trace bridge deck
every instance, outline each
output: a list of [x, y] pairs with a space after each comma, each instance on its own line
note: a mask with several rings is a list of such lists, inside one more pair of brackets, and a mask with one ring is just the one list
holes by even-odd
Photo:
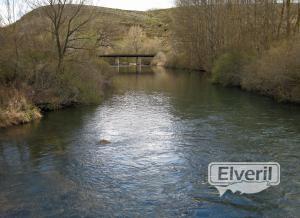
[[155, 54], [110, 54], [106, 55], [98, 55], [98, 57], [116, 58], [129, 57], [137, 57], [135, 58], [144, 57], [152, 57], [152, 58], [156, 56]]

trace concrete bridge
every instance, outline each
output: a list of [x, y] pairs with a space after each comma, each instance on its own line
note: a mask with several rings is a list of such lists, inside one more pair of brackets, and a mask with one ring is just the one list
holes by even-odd
[[103, 58], [113, 58], [115, 59], [115, 63], [118, 69], [118, 73], [120, 70], [120, 58], [134, 58], [137, 60], [135, 61], [137, 72], [141, 72], [142, 60], [142, 58], [153, 58], [157, 55], [155, 54], [109, 54], [107, 55], [98, 55], [98, 57]]

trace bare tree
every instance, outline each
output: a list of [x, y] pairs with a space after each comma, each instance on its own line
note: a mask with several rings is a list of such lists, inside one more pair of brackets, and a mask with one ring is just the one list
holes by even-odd
[[3, 26], [7, 26], [10, 25], [11, 27], [7, 30], [6, 34], [9, 34], [9, 39], [10, 37], [12, 41], [10, 42], [14, 57], [12, 58], [14, 65], [13, 63], [14, 69], [14, 74], [17, 74], [19, 66], [19, 61], [20, 51], [19, 53], [20, 42], [23, 36], [20, 34], [18, 32], [19, 25], [16, 22], [18, 18], [22, 15], [21, 7], [16, 3], [16, 0], [5, 0], [3, 5], [2, 6], [4, 10], [2, 11], [2, 15], [0, 15], [0, 22]]
[[72, 50], [83, 49], [87, 49], [82, 45], [82, 41], [89, 38], [81, 35], [84, 29], [90, 21], [94, 13], [90, 11], [86, 14], [84, 10], [84, 5], [87, 4], [87, 0], [37, 0], [35, 1], [30, 1], [31, 6], [38, 7], [42, 7], [43, 14], [47, 17], [50, 22], [50, 31], [55, 41], [58, 59], [58, 71], [62, 70], [61, 68], [68, 51]]
[[294, 29], [294, 33], [299, 32], [300, 28], [300, 0], [298, 0], [297, 7], [297, 18]]
[[172, 25], [173, 33], [173, 47], [181, 54], [187, 65], [194, 65], [191, 67], [204, 67], [209, 70], [217, 57], [225, 52], [238, 51], [246, 51], [259, 53], [269, 48], [274, 40], [281, 38], [286, 38], [296, 33], [299, 28], [300, 16], [299, 1], [293, 0], [276, 1], [274, 0], [183, 0], [177, 0], [177, 7], [172, 13], [174, 21]]
[[6, 23], [8, 24], [12, 24], [15, 20], [15, 1], [13, 0], [9, 1], [11, 0], [7, 0], [5, 1], [6, 13]]
[[291, 31], [291, 12], [290, 14], [291, 10], [291, 0], [286, 0], [286, 33], [289, 38]]
[[277, 31], [277, 38], [279, 38], [282, 24], [283, 19], [285, 11], [285, 1], [283, 1], [282, 4], [280, 13], [280, 17], [278, 26]]
[[[4, 26], [4, 21], [3, 16], [0, 12], [0, 28]], [[1, 13], [1, 8], [0, 11]]]
[[115, 36], [121, 34], [119, 33], [119, 29], [118, 27], [113, 25], [109, 22], [105, 22], [101, 25], [97, 26], [96, 31], [96, 35], [95, 48], [98, 49], [108, 49], [113, 47], [113, 41]]
[[142, 48], [144, 39], [145, 39], [145, 34], [143, 30], [140, 26], [132, 26], [129, 30], [127, 38], [129, 46], [130, 47], [131, 47], [133, 51], [137, 54], [140, 50]]

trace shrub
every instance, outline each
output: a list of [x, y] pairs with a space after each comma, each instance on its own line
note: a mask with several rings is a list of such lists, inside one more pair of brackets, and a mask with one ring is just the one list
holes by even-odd
[[226, 53], [220, 56], [214, 63], [212, 71], [212, 82], [215, 83], [221, 84], [224, 86], [240, 86], [242, 71], [244, 65], [249, 61], [250, 57], [242, 53], [236, 52], [229, 52], [231, 53]]
[[176, 53], [173, 51], [166, 53], [166, 58], [165, 67], [171, 68], [186, 69], [196, 69], [192, 66], [191, 65], [190, 60], [188, 60], [187, 56], [182, 53]]
[[261, 57], [245, 67], [241, 84], [244, 89], [252, 91], [256, 91], [261, 93], [265, 95], [271, 96], [275, 98], [280, 101], [300, 102], [300, 64], [299, 60], [300, 54], [300, 38], [292, 40], [289, 42], [285, 41], [263, 53]]
[[159, 52], [162, 48], [162, 43], [161, 39], [160, 39], [156, 37], [152, 39], [150, 38], [146, 38], [145, 42], [143, 44], [141, 51], [143, 53], [150, 54], [154, 54]]
[[158, 66], [165, 66], [167, 59], [166, 55], [162, 52], [158, 52], [157, 54], [152, 61], [151, 65]]
[[107, 63], [96, 58], [91, 58], [91, 59], [80, 63], [72, 62], [66, 63], [63, 75], [61, 75], [61, 85], [62, 83], [61, 92], [62, 98], [68, 101], [87, 104], [100, 102], [103, 95], [103, 90], [110, 78], [113, 74], [111, 68]]
[[41, 115], [39, 109], [32, 104], [25, 96], [22, 92], [16, 90], [16, 89], [1, 87], [0, 90], [0, 128], [18, 124], [30, 122], [30, 121], [41, 118]]

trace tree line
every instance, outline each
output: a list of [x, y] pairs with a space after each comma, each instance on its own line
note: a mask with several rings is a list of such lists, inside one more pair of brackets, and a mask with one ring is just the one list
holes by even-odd
[[300, 1], [285, 0], [281, 1], [271, 0], [177, 0], [176, 4], [177, 6], [173, 13], [172, 38], [172, 47], [173, 51], [170, 56], [168, 65], [196, 69], [203, 69], [211, 73], [213, 82], [225, 85], [230, 85], [239, 86], [245, 89], [259, 92], [263, 94], [272, 96], [282, 101], [300, 102], [300, 66], [299, 62], [300, 50], [299, 45], [300, 41], [299, 37], [300, 27]]
[[285, 0], [281, 3], [274, 0], [177, 0], [177, 7], [173, 13], [174, 21], [172, 30], [173, 32], [173, 45], [176, 50], [185, 54], [188, 64], [192, 67], [204, 67], [209, 70], [215, 59], [221, 54], [228, 50], [235, 49], [246, 50], [250, 52], [259, 53], [269, 48], [272, 43], [276, 40], [288, 38], [299, 33], [300, 11], [300, 1]]

